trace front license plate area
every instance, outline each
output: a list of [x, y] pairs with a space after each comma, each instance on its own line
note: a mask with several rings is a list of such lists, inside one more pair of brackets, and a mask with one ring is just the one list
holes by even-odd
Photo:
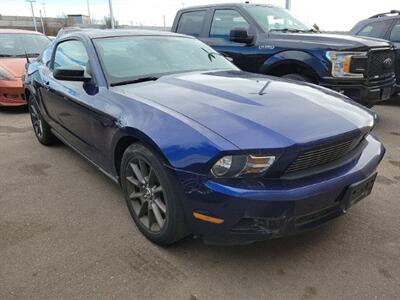
[[361, 200], [369, 195], [372, 191], [377, 175], [377, 173], [374, 173], [374, 174], [367, 178], [362, 181], [353, 184], [349, 186], [347, 190], [343, 199], [342, 206], [344, 212], [346, 212], [348, 208], [349, 208]]
[[385, 88], [384, 87], [381, 91], [381, 100], [387, 100], [391, 97], [392, 89], [389, 87]]

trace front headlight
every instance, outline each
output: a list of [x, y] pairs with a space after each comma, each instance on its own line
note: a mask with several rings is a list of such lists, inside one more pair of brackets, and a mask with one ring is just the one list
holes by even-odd
[[12, 81], [17, 79], [10, 73], [10, 72], [5, 69], [1, 67], [0, 68], [0, 80], [10, 80]]
[[[332, 68], [331, 72], [333, 77], [337, 77], [363, 78], [363, 74], [365, 70], [365, 65], [367, 57], [367, 52], [346, 52], [328, 51], [325, 56], [330, 60], [332, 64]], [[352, 61], [355, 61], [356, 68], [352, 69]]]
[[275, 156], [251, 155], [229, 155], [223, 157], [217, 161], [214, 165], [211, 170], [211, 174], [215, 177], [237, 177], [248, 174], [261, 174], [271, 167], [275, 160]]

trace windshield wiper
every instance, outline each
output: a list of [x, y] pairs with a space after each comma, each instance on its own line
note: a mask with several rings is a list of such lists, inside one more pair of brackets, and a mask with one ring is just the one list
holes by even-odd
[[285, 32], [302, 32], [302, 30], [291, 28], [284, 28], [280, 29], [270, 29], [270, 31], [274, 31]]
[[211, 63], [212, 61], [212, 60], [216, 58], [216, 54], [217, 56], [221, 56], [221, 54], [217, 52], [210, 52], [203, 48], [200, 48], [207, 53], [208, 57], [208, 58], [210, 61]]
[[15, 57], [15, 55], [7, 54], [0, 54], [0, 57]]
[[138, 83], [150, 81], [155, 81], [159, 79], [159, 77], [153, 76], [148, 76], [146, 77], [140, 77], [135, 79], [127, 80], [124, 81], [111, 83], [110, 86], [118, 86], [122, 85]]

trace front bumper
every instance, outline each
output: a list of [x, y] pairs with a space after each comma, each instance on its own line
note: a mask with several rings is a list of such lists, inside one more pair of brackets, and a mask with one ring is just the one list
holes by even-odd
[[[367, 144], [360, 156], [351, 163], [327, 174], [318, 175], [314, 177], [285, 181], [273, 181], [254, 179], [243, 184], [242, 179], [239, 185], [234, 183], [236, 181], [226, 182], [208, 179], [204, 176], [175, 170], [184, 192], [183, 204], [186, 212], [186, 216], [194, 234], [200, 236], [207, 242], [213, 243], [234, 244], [248, 243], [297, 233], [315, 228], [328, 221], [345, 213], [342, 204], [342, 200], [348, 187], [373, 175], [385, 152], [384, 146], [371, 135], [367, 137]], [[194, 218], [193, 211], [199, 213], [223, 220], [222, 224], [215, 224]]]
[[24, 94], [24, 89], [22, 80], [19, 79], [14, 81], [0, 80], [0, 106], [22, 106], [27, 104]]
[[349, 97], [355, 101], [365, 105], [371, 106], [384, 101], [388, 100], [395, 91], [396, 85], [396, 81], [395, 76], [388, 78], [383, 80], [372, 82], [348, 80], [342, 80], [330, 78], [326, 78], [321, 84], [323, 86], [341, 93]]

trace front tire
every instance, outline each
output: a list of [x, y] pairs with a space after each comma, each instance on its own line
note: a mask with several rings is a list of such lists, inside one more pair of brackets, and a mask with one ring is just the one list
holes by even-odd
[[133, 144], [126, 149], [123, 156], [121, 166], [121, 183], [127, 205], [131, 215], [139, 230], [151, 241], [159, 245], [169, 245], [185, 237], [188, 233], [184, 217], [184, 211], [181, 205], [179, 193], [177, 189], [177, 185], [167, 172], [164, 166], [161, 158], [143, 145], [139, 144]]
[[40, 112], [38, 104], [36, 98], [31, 94], [28, 99], [28, 106], [32, 124], [36, 138], [42, 144], [47, 146], [52, 145], [58, 142], [57, 138], [53, 134], [51, 131], [51, 127], [48, 124], [43, 118]]

